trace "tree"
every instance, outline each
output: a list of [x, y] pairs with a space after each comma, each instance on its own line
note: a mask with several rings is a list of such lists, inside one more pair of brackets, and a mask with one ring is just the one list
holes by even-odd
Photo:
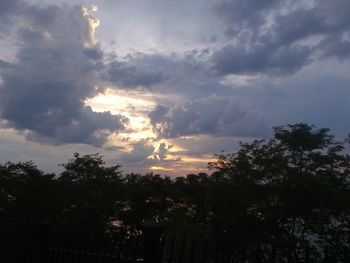
[[[313, 250], [313, 256], [317, 257], [319, 246], [329, 246], [334, 254], [338, 254], [338, 260], [345, 260], [349, 255], [349, 240], [345, 238], [350, 235], [349, 226], [350, 210], [349, 202], [350, 156], [342, 152], [343, 144], [330, 135], [328, 129], [319, 129], [303, 123], [284, 126], [274, 128], [274, 138], [269, 140], [256, 140], [251, 143], [241, 144], [241, 149], [236, 153], [218, 155], [218, 160], [209, 166], [216, 171], [212, 175], [231, 184], [231, 200], [232, 208], [227, 211], [219, 211], [217, 216], [230, 219], [234, 223], [232, 236], [239, 236], [249, 244], [253, 243], [257, 236], [269, 241], [265, 244], [270, 254], [275, 253], [276, 249], [290, 262], [295, 260], [300, 261], [306, 250]], [[236, 194], [236, 199], [232, 198]], [[241, 229], [245, 230], [242, 234]]]
[[120, 169], [122, 165], [117, 165], [109, 167], [104, 167], [105, 163], [102, 158], [99, 154], [89, 154], [81, 156], [78, 152], [74, 154], [74, 159], [69, 160], [68, 163], [62, 164], [61, 165], [64, 169], [64, 170], [59, 177], [61, 181], [68, 181], [80, 183], [95, 182], [112, 183], [118, 183], [121, 181], [121, 177], [122, 173]]
[[76, 232], [94, 234], [103, 234], [107, 232], [137, 234], [139, 226], [148, 219], [164, 223], [170, 230], [181, 236], [185, 231], [189, 238], [198, 237], [202, 240], [208, 240], [218, 248], [222, 247], [234, 252], [236, 259], [252, 262], [257, 260], [257, 254], [266, 261], [292, 262], [318, 262], [327, 255], [327, 260], [335, 262], [349, 262], [350, 247], [350, 157], [344, 150], [344, 144], [331, 135], [328, 129], [320, 129], [303, 123], [274, 127], [274, 138], [267, 140], [258, 140], [248, 143], [243, 143], [237, 152], [217, 155], [217, 160], [209, 164], [213, 174], [190, 174], [185, 177], [170, 178], [154, 174], [122, 174], [120, 165], [107, 167], [99, 154], [84, 155], [74, 154], [74, 158], [62, 165], [63, 171], [58, 175], [42, 173], [32, 162], [14, 164], [9, 162], [0, 166], [0, 231], [38, 232], [44, 229], [59, 232]]
[[61, 185], [62, 189], [65, 189], [63, 198], [64, 206], [61, 216], [61, 227], [67, 231], [94, 232], [104, 233], [108, 228], [113, 229], [113, 222], [118, 216], [119, 206], [122, 195], [122, 174], [120, 170], [120, 165], [105, 167], [105, 163], [99, 154], [90, 154], [81, 156], [76, 152], [73, 159], [69, 160], [66, 164], [62, 164], [64, 171], [58, 177], [58, 181]]
[[0, 191], [1, 195], [0, 218], [0, 230], [7, 232], [17, 232], [36, 231], [44, 225], [55, 225], [57, 218], [57, 198], [58, 200], [57, 189], [52, 181], [54, 174], [46, 174], [41, 171], [31, 162], [18, 163], [16, 164], [9, 162], [0, 166]]

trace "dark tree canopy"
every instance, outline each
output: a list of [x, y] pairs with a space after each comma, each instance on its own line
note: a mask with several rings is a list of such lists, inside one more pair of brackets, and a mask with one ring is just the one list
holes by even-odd
[[306, 252], [310, 256], [311, 262], [318, 260], [322, 255], [321, 247], [327, 247], [337, 262], [349, 262], [350, 247], [350, 157], [344, 150], [344, 144], [331, 135], [328, 129], [318, 129], [304, 123], [274, 127], [274, 137], [268, 140], [258, 140], [248, 143], [242, 143], [238, 152], [218, 154], [216, 161], [209, 164], [211, 174], [190, 174], [185, 177], [171, 178], [154, 174], [126, 174], [121, 171], [121, 165], [106, 167], [101, 156], [97, 154], [85, 155], [74, 154], [74, 158], [62, 165], [64, 170], [58, 175], [46, 174], [38, 169], [32, 162], [14, 164], [7, 163], [0, 166], [0, 231], [36, 231], [44, 226], [51, 231], [89, 232], [100, 233], [124, 232], [130, 235], [137, 235], [139, 227], [143, 222], [150, 220], [157, 221], [165, 225], [169, 231], [186, 231], [188, 235], [209, 236], [224, 245], [240, 248], [244, 247], [248, 254], [259, 245], [265, 253], [276, 253], [285, 258], [285, 262], [302, 262]]

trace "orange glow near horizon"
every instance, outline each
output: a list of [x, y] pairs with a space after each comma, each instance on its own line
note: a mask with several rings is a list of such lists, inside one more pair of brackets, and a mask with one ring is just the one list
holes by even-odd
[[90, 106], [94, 111], [99, 112], [103, 112], [108, 111], [116, 115], [121, 114], [129, 119], [129, 122], [126, 128], [127, 132], [119, 133], [119, 137], [127, 138], [133, 141], [136, 141], [142, 139], [155, 138], [156, 136], [153, 131], [149, 123], [148, 116], [144, 113], [155, 107], [155, 103], [149, 99], [142, 99], [128, 93], [119, 91], [120, 92], [115, 91], [111, 89], [107, 89], [105, 93], [98, 94], [98, 95], [85, 101], [85, 105]]
[[159, 166], [153, 166], [149, 168], [150, 170], [159, 171], [172, 171], [175, 169], [171, 168], [167, 168]]
[[213, 161], [212, 156], [200, 156], [198, 157], [186, 155], [187, 149], [176, 144], [176, 139], [166, 140], [168, 139], [156, 140], [157, 136], [152, 129], [147, 113], [152, 110], [157, 104], [152, 93], [142, 93], [142, 99], [139, 92], [130, 92], [119, 90], [108, 89], [103, 93], [101, 93], [96, 96], [85, 101], [85, 105], [91, 107], [93, 111], [100, 112], [108, 111], [116, 115], [121, 114], [129, 119], [126, 129], [121, 132], [111, 134], [106, 145], [111, 146], [117, 146], [123, 152], [130, 154], [133, 150], [133, 144], [143, 140], [153, 147], [155, 152], [150, 155], [147, 159], [153, 159], [153, 156], [159, 148], [162, 142], [167, 145], [168, 151], [165, 161], [172, 161], [165, 166], [161, 162], [157, 165], [147, 168], [151, 171], [156, 171], [173, 173], [175, 172], [182, 173], [196, 170], [201, 171], [208, 162]]

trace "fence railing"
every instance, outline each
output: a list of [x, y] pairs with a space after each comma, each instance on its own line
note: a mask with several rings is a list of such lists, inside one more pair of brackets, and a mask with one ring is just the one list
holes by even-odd
[[67, 263], [71, 262], [78, 263], [82, 262], [86, 263], [90, 262], [103, 263], [115, 262], [128, 263], [141, 261], [145, 262], [143, 244], [141, 237], [128, 237], [124, 235], [95, 235], [72, 233], [53, 233], [43, 235], [39, 233], [24, 236], [13, 235], [9, 234], [3, 234], [0, 240], [0, 262], [27, 263], [45, 263], [58, 262]]
[[338, 255], [330, 252], [327, 247], [321, 249], [318, 257], [312, 256], [308, 247], [301, 249], [296, 256], [294, 247], [285, 247], [282, 254], [280, 249], [270, 244], [244, 245], [225, 241], [216, 237], [198, 236], [191, 234], [171, 232], [163, 233], [162, 228], [154, 224], [145, 224], [142, 229], [142, 236], [130, 236], [121, 234], [111, 235], [99, 235], [71, 233], [37, 233], [30, 235], [20, 236], [12, 233], [2, 234], [0, 238], [0, 262], [11, 263], [78, 263], [82, 262], [87, 263], [129, 263], [133, 262], [156, 263], [243, 263], [252, 262], [261, 263], [265, 262], [274, 263], [290, 263], [297, 262], [302, 263], [325, 262], [350, 262]]

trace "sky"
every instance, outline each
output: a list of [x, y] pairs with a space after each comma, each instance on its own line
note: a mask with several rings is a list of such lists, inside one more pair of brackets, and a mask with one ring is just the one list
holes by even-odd
[[128, 0], [0, 0], [0, 162], [33, 160], [43, 171], [54, 172], [76, 152], [83, 154], [100, 153], [108, 165], [122, 164], [125, 172], [151, 172], [172, 175], [182, 175], [207, 171], [207, 163], [215, 159], [214, 153], [237, 151], [239, 142], [271, 137], [273, 126], [303, 122], [327, 128], [339, 138], [344, 138], [350, 131], [350, 0], [340, 0]]

